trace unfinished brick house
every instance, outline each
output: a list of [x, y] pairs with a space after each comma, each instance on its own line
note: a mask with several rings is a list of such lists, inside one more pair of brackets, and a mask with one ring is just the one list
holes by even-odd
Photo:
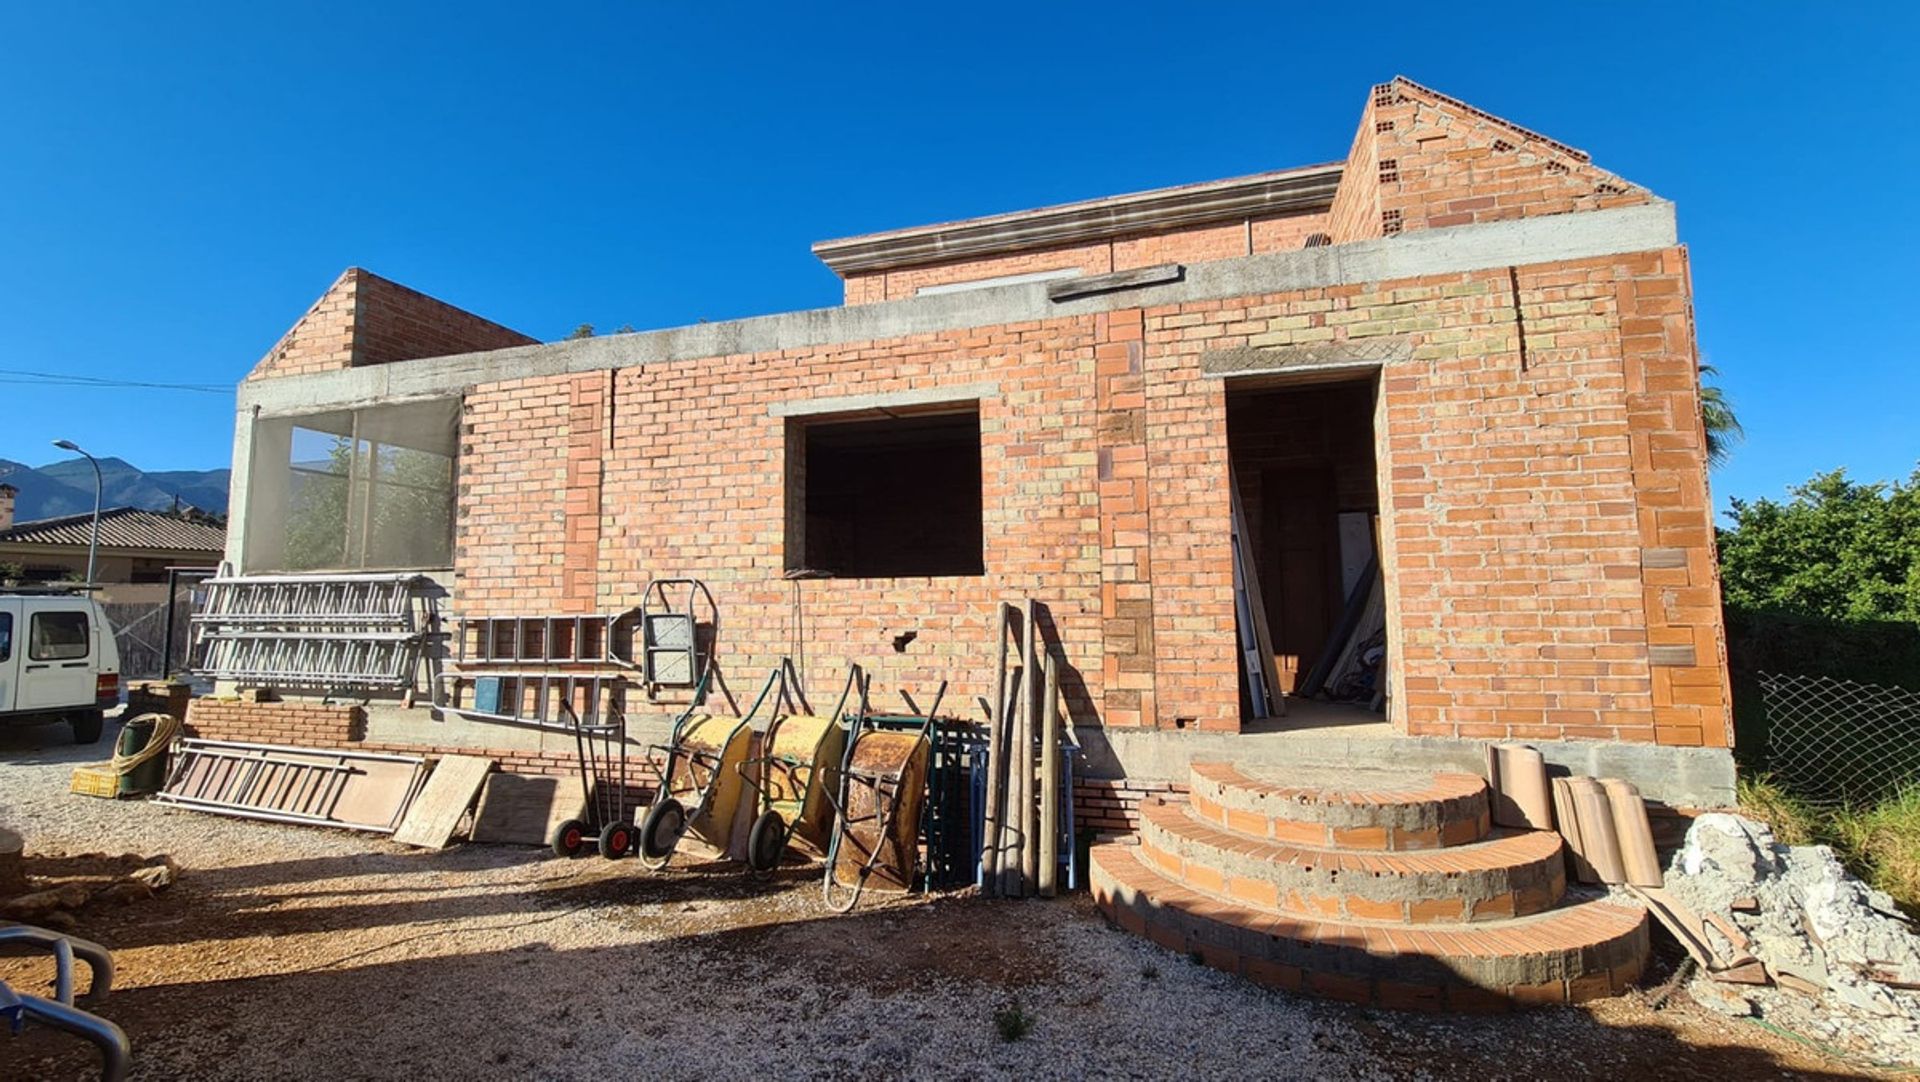
[[[635, 605], [650, 577], [695, 576], [710, 585], [723, 615], [717, 660], [739, 686], [790, 656], [816, 695], [828, 695], [849, 661], [867, 666], [878, 694], [950, 682], [947, 702], [971, 714], [993, 694], [993, 617], [999, 601], [1033, 596], [1046, 605], [1084, 758], [1080, 822], [1116, 832], [1141, 826], [1141, 798], [1186, 791], [1193, 762], [1260, 764], [1268, 778], [1335, 770], [1479, 770], [1481, 741], [1525, 740], [1573, 771], [1630, 778], [1650, 800], [1679, 808], [1725, 803], [1732, 793], [1731, 726], [1685, 249], [1670, 204], [1572, 149], [1401, 78], [1373, 89], [1344, 161], [821, 243], [814, 251], [845, 280], [844, 307], [545, 345], [363, 272], [348, 271], [240, 386], [228, 559], [242, 573], [398, 567], [434, 575], [459, 614], [614, 613]], [[1381, 713], [1296, 701], [1286, 717], [1254, 719], [1247, 708], [1236, 625], [1232, 489], [1237, 485], [1286, 690], [1325, 646], [1342, 614], [1344, 535], [1379, 554], [1385, 655]], [[566, 737], [462, 721], [379, 697], [364, 707], [323, 706], [289, 693], [283, 703], [208, 702], [193, 709], [196, 726], [215, 735], [435, 748], [490, 747], [512, 769], [553, 768], [573, 751]], [[306, 537], [286, 510], [315, 435], [392, 442], [431, 459], [394, 498], [348, 495], [335, 537]], [[1609, 949], [1554, 977], [1561, 999], [1616, 985], [1639, 966], [1624, 932]], [[1414, 993], [1350, 972], [1326, 992], [1383, 1000]]]

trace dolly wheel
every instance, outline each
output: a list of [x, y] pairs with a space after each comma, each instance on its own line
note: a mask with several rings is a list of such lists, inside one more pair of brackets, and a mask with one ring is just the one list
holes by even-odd
[[686, 822], [684, 809], [677, 799], [669, 797], [654, 805], [649, 811], [640, 828], [638, 855], [644, 865], [653, 869], [664, 868], [669, 861], [685, 829]]
[[578, 820], [567, 820], [557, 827], [551, 839], [551, 849], [557, 857], [572, 858], [579, 856], [584, 846], [587, 835], [587, 825]]
[[751, 872], [763, 874], [773, 871], [779, 864], [787, 843], [787, 829], [778, 811], [768, 810], [756, 819], [749, 833], [747, 853], [747, 866]]
[[633, 839], [633, 829], [630, 824], [616, 822], [608, 824], [601, 832], [598, 841], [598, 850], [601, 857], [610, 860], [616, 860], [626, 856], [632, 851]]

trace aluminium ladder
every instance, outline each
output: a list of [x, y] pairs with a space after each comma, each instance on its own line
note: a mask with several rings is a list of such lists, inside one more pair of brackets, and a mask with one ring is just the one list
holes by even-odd
[[[214, 813], [292, 823], [349, 827], [391, 834], [427, 776], [423, 757], [190, 739], [182, 740], [166, 786], [153, 797], [154, 801]], [[374, 763], [411, 768], [401, 790], [390, 794], [385, 802], [393, 810], [383, 821], [371, 822], [342, 818], [339, 811], [350, 786]]]
[[[617, 672], [563, 671], [507, 671], [481, 670], [441, 674], [437, 710], [470, 720], [500, 723], [573, 733], [578, 725], [590, 727], [625, 710], [626, 674]], [[463, 694], [463, 685], [470, 685], [470, 695]]]
[[282, 687], [404, 689], [412, 686], [421, 649], [437, 618], [434, 599], [420, 588], [432, 581], [421, 574], [222, 576], [207, 580], [205, 602], [191, 620], [200, 675], [256, 686]]

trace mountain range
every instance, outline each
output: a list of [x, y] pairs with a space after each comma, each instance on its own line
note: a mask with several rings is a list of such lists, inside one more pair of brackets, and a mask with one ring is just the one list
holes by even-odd
[[[226, 514], [230, 470], [146, 472], [118, 458], [99, 459], [102, 485], [101, 507], [129, 506], [152, 510], [171, 510], [176, 503], [216, 514]], [[94, 471], [83, 457], [35, 467], [0, 458], [0, 481], [18, 488], [14, 521], [18, 522], [91, 512], [94, 505]]]

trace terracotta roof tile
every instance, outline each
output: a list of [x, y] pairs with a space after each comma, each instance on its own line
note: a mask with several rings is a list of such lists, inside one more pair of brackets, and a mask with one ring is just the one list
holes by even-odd
[[[101, 510], [99, 544], [103, 548], [182, 550], [215, 553], [225, 551], [225, 533], [223, 528], [190, 521], [170, 515], [128, 507]], [[0, 543], [86, 546], [89, 542], [92, 512], [18, 523], [11, 528], [0, 532]]]

